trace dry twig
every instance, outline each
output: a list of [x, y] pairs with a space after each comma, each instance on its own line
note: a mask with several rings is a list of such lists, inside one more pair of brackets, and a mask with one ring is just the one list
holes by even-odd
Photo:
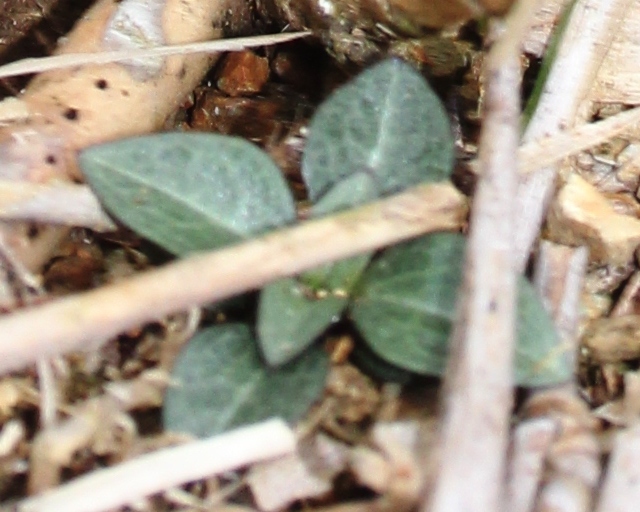
[[504, 476], [511, 407], [515, 288], [516, 277], [512, 262], [513, 200], [517, 184], [517, 151], [519, 139], [520, 97], [520, 58], [521, 36], [525, 34], [537, 4], [536, 0], [521, 0], [515, 5], [505, 23], [505, 31], [488, 54], [486, 62], [486, 110], [479, 150], [481, 175], [473, 205], [462, 294], [452, 338], [450, 362], [445, 379], [445, 408], [441, 431], [440, 455], [442, 463], [435, 485], [430, 510], [434, 512], [494, 512], [502, 509], [504, 494]]
[[229, 471], [260, 461], [292, 453], [297, 445], [294, 433], [282, 420], [274, 419], [262, 423], [237, 429], [221, 435], [148, 454], [114, 467], [97, 471], [36, 497], [26, 499], [17, 505], [18, 512], [101, 512], [126, 505], [133, 501], [168, 488]]
[[97, 53], [80, 53], [56, 55], [48, 57], [23, 59], [0, 67], [0, 79], [9, 77], [86, 65], [103, 64], [126, 61], [132, 59], [140, 59], [152, 57], [163, 57], [173, 55], [184, 55], [198, 53], [212, 53], [238, 51], [253, 47], [284, 43], [307, 36], [311, 32], [295, 32], [269, 35], [246, 37], [176, 45], [168, 45], [142, 49], [138, 50], [108, 51]]
[[286, 275], [292, 275], [326, 262], [375, 249], [432, 231], [459, 228], [466, 215], [466, 199], [450, 184], [432, 184], [419, 186], [397, 195], [335, 216], [313, 221], [220, 251], [200, 254], [116, 284], [16, 313], [0, 320], [0, 373], [20, 368], [43, 356], [94, 347], [122, 331], [156, 319], [166, 314], [222, 299], [241, 292], [260, 287], [270, 281]]
[[547, 455], [551, 444], [557, 433], [558, 423], [550, 418], [540, 418], [521, 423], [516, 428], [512, 437], [512, 445], [507, 487], [506, 506], [504, 510], [511, 512], [531, 512], [533, 508], [540, 483], [542, 479]]

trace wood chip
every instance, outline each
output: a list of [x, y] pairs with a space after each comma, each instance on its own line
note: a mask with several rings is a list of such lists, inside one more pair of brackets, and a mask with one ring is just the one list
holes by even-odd
[[633, 259], [633, 252], [640, 243], [640, 220], [617, 213], [598, 190], [579, 176], [573, 174], [559, 193], [551, 208], [548, 219], [549, 237], [563, 244], [575, 246], [585, 245], [590, 249], [590, 260], [602, 264], [625, 265]]

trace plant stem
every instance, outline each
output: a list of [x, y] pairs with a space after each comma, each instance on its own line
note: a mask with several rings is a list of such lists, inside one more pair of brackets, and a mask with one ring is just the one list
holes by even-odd
[[485, 62], [486, 91], [485, 100], [486, 110], [479, 148], [480, 179], [473, 204], [463, 283], [452, 338], [448, 368], [445, 375], [444, 398], [444, 412], [440, 432], [439, 456], [441, 461], [440, 472], [436, 477], [431, 500], [425, 509], [431, 512], [496, 512], [503, 509], [506, 453], [508, 442], [512, 395], [516, 278], [512, 255], [514, 199], [518, 176], [517, 152], [520, 135], [520, 44], [537, 6], [537, 0], [519, 0], [505, 21], [502, 34], [491, 49]]
[[107, 469], [98, 470], [39, 496], [27, 499], [18, 504], [17, 512], [101, 512], [115, 509], [154, 493], [182, 484], [240, 468], [250, 464], [292, 453], [297, 445], [294, 433], [282, 420], [272, 419], [262, 423], [237, 429], [224, 434], [151, 453]]

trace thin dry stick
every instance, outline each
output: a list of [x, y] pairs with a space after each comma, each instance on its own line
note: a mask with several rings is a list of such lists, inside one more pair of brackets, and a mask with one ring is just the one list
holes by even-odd
[[486, 110], [479, 150], [481, 174], [473, 206], [462, 295], [452, 338], [450, 361], [445, 379], [445, 409], [440, 434], [440, 471], [436, 478], [430, 510], [434, 512], [498, 512], [503, 506], [505, 466], [511, 406], [515, 292], [516, 278], [512, 259], [513, 215], [513, 199], [517, 184], [517, 151], [519, 139], [520, 97], [520, 55], [521, 37], [525, 34], [537, 6], [537, 0], [520, 0], [513, 8], [505, 23], [504, 34], [489, 52], [486, 62]]
[[558, 348], [569, 355], [569, 368], [576, 368], [576, 358], [579, 347], [578, 338], [578, 329], [580, 317], [580, 302], [588, 261], [588, 251], [585, 247], [573, 248], [545, 241], [541, 244], [535, 270], [534, 284], [547, 310], [553, 318], [557, 331], [564, 346]]
[[546, 458], [550, 447], [556, 435], [559, 425], [556, 420], [549, 418], [538, 418], [519, 424], [516, 428], [512, 437], [511, 457], [508, 476], [506, 504], [505, 511], [512, 512], [531, 512], [534, 504], [538, 489], [542, 481]]
[[[594, 78], [615, 33], [614, 27], [622, 20], [631, 0], [578, 0], [571, 13], [571, 18], [563, 36], [562, 42], [535, 112], [530, 122], [524, 137], [525, 142], [557, 134], [574, 125], [579, 108], [593, 82]], [[526, 265], [531, 248], [538, 235], [547, 205], [552, 193], [557, 170], [553, 166], [542, 169], [523, 180], [518, 188], [514, 250], [517, 270], [522, 271]]]
[[0, 373], [18, 369], [44, 356], [86, 348], [90, 342], [94, 346], [123, 331], [171, 313], [219, 300], [261, 286], [277, 278], [298, 273], [323, 263], [372, 250], [432, 231], [459, 228], [466, 215], [466, 200], [450, 183], [421, 185], [397, 195], [338, 215], [304, 223], [237, 246], [211, 253], [204, 253], [102, 288], [15, 313], [0, 320]]
[[169, 45], [137, 50], [113, 51], [108, 51], [97, 53], [88, 53], [66, 54], [40, 58], [30, 58], [11, 63], [0, 67], [0, 78], [4, 78], [21, 75], [74, 67], [90, 64], [102, 64], [142, 58], [157, 57], [198, 53], [211, 53], [231, 51], [239, 51], [248, 48], [282, 43], [308, 36], [311, 32], [297, 32], [248, 37], [175, 45]]
[[581, 125], [568, 131], [549, 136], [544, 136], [521, 145], [518, 151], [518, 173], [525, 175], [550, 165], [554, 165], [563, 159], [584, 150], [588, 149], [637, 127], [640, 122], [640, 106], [597, 122]]
[[238, 429], [212, 438], [158, 451], [107, 469], [96, 471], [42, 495], [22, 501], [17, 508], [18, 512], [101, 512], [124, 506], [133, 501], [171, 487], [240, 468], [250, 464], [293, 453], [296, 443], [294, 432], [281, 420], [273, 419], [259, 424]]
[[40, 401], [40, 426], [45, 429], [51, 427], [55, 424], [57, 417], [58, 397], [56, 381], [51, 362], [46, 358], [42, 358], [37, 361], [37, 372], [39, 381]]
[[[46, 184], [5, 180], [0, 179], [0, 219], [9, 220], [26, 220], [44, 223], [86, 227], [99, 231], [115, 230], [115, 225], [100, 205], [99, 201], [87, 185], [56, 182], [51, 184]], [[521, 146], [518, 151], [518, 171], [522, 174], [526, 174], [548, 165], [552, 165], [567, 157], [603, 142], [632, 128], [640, 122], [640, 107], [621, 113], [599, 122], [583, 125], [568, 132], [536, 140]], [[477, 168], [479, 164], [477, 160], [469, 164]]]

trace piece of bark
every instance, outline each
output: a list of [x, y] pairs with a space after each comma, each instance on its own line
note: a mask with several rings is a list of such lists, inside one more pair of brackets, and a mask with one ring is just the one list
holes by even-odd
[[526, 417], [549, 418], [554, 420], [558, 423], [557, 435], [547, 452], [545, 477], [540, 488], [534, 510], [538, 512], [560, 511], [565, 512], [589, 512], [594, 491], [597, 485], [601, 469], [600, 462], [601, 454], [594, 434], [598, 426], [598, 420], [593, 417], [585, 403], [579, 399], [571, 387], [565, 387], [538, 392], [525, 402], [521, 413]]
[[[52, 163], [45, 157], [40, 166], [42, 170], [55, 168], [64, 175], [77, 173], [74, 163], [75, 151], [88, 145], [156, 130], [196, 86], [215, 59], [216, 55], [198, 54], [194, 55], [176, 55], [165, 57], [50, 71], [40, 74], [34, 79], [21, 97], [28, 107], [31, 118], [30, 128], [57, 142], [57, 147], [64, 158]], [[220, 28], [226, 20], [227, 9], [233, 6], [242, 9], [238, 2], [223, 0], [208, 2], [189, 1], [188, 8], [177, 0], [154, 0], [150, 2], [102, 0], [91, 8], [64, 41], [57, 53], [98, 52], [108, 50], [136, 49], [146, 46], [166, 44], [177, 44], [211, 39], [220, 35]], [[61, 169], [63, 161], [69, 162], [69, 167]]]
[[548, 45], [549, 40], [553, 32], [556, 28], [561, 14], [563, 10], [569, 2], [568, 0], [545, 0], [540, 2], [531, 27], [526, 37], [523, 45], [525, 53], [533, 55], [539, 58], [543, 56]]
[[583, 245], [589, 248], [589, 257], [592, 262], [617, 266], [623, 266], [632, 261], [634, 251], [640, 243], [640, 220], [635, 218], [617, 213], [598, 190], [577, 175], [571, 175], [560, 191], [550, 210], [548, 218], [548, 233], [550, 238], [560, 243], [575, 246]]
[[591, 508], [592, 498], [592, 489], [585, 487], [583, 483], [577, 479], [569, 477], [560, 474], [544, 486], [540, 492], [535, 510], [535, 512], [589, 512]]
[[115, 230], [116, 226], [111, 219], [102, 208], [97, 198], [88, 186], [66, 183], [39, 184], [20, 181], [0, 180], [0, 219], [16, 221], [20, 220], [63, 225], [86, 227], [99, 231], [106, 231]]
[[631, 315], [640, 315], [640, 272], [634, 272], [625, 285], [622, 291], [610, 313], [610, 317], [615, 317]]
[[602, 318], [591, 321], [582, 338], [583, 346], [587, 349], [590, 356], [596, 363], [611, 363], [632, 360], [640, 357], [640, 315], [627, 315], [610, 318]]
[[618, 180], [626, 185], [628, 189], [636, 191], [636, 195], [638, 192], [638, 186], [640, 183], [640, 142], [632, 141], [618, 156], [617, 164], [620, 166], [616, 172], [616, 176]]
[[622, 398], [608, 401], [604, 404], [593, 411], [593, 415], [610, 423], [615, 426], [624, 427], [635, 424], [640, 416], [640, 375], [637, 371], [624, 373], [624, 394]]
[[[420, 498], [424, 485], [424, 472], [419, 460], [420, 434], [420, 427], [418, 421], [406, 421], [402, 422], [379, 422], [374, 425], [371, 436], [372, 442], [381, 452], [384, 456], [387, 464], [389, 477], [383, 494], [376, 502], [379, 507], [399, 512], [408, 512], [414, 509]], [[361, 466], [361, 470], [367, 470]]]

